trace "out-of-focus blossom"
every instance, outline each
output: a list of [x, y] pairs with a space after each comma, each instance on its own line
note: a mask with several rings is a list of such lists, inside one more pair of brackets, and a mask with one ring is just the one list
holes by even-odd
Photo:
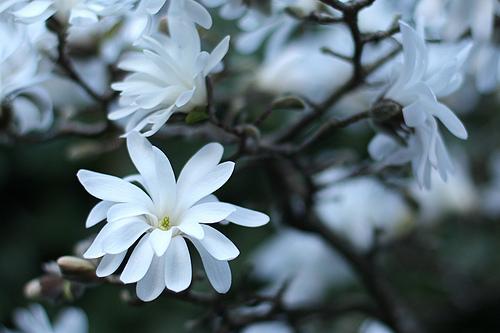
[[[119, 278], [125, 283], [137, 283], [136, 291], [139, 298], [145, 301], [150, 301], [158, 297], [165, 288], [178, 292], [190, 287], [192, 274], [191, 260], [185, 239], [190, 240], [198, 251], [209, 280], [217, 292], [226, 293], [231, 286], [231, 274], [228, 262], [239, 255], [239, 251], [231, 241], [216, 229], [207, 225], [220, 222], [224, 220], [248, 227], [261, 226], [269, 221], [267, 215], [230, 204], [217, 201], [211, 194], [222, 186], [231, 176], [234, 166], [233, 162], [220, 163], [224, 147], [215, 143], [206, 145], [189, 160], [176, 180], [168, 159], [160, 150], [152, 146], [145, 138], [134, 132], [127, 137], [127, 144], [130, 156], [140, 174], [124, 179], [85, 170], [78, 171], [78, 178], [88, 192], [101, 200], [90, 213], [86, 224], [89, 228], [106, 218], [107, 222], [84, 255], [87, 259], [103, 257], [97, 269], [97, 276], [108, 276], [118, 269], [130, 248], [139, 240]], [[137, 182], [141, 187], [134, 185], [132, 181]]]
[[29, 42], [28, 40], [21, 38], [19, 34], [8, 25], [8, 23], [0, 22], [0, 40], [4, 41], [0, 44], [0, 102], [2, 106], [2, 112], [9, 112], [12, 117], [13, 127], [18, 133], [23, 134], [33, 130], [46, 130], [52, 123], [53, 118], [51, 101], [45, 90], [39, 86], [48, 76], [40, 72], [39, 68], [40, 56]]
[[388, 188], [374, 178], [366, 177], [342, 180], [349, 173], [345, 170], [331, 169], [318, 176], [317, 183], [327, 186], [318, 193], [316, 208], [319, 217], [330, 227], [346, 237], [356, 246], [361, 249], [369, 249], [374, 243], [375, 237], [382, 242], [397, 237], [410, 229], [412, 218], [412, 212], [401, 195], [397, 192]]
[[145, 36], [138, 44], [142, 51], [133, 52], [119, 63], [119, 67], [133, 73], [125, 78], [123, 82], [113, 83], [112, 88], [121, 92], [120, 103], [120, 108], [109, 115], [109, 119], [116, 120], [126, 118], [126, 133], [133, 131], [139, 131], [146, 136], [153, 135], [165, 124], [174, 112], [188, 112], [197, 107], [204, 107], [207, 102], [207, 91], [205, 78], [217, 66], [228, 51], [229, 43], [229, 37], [224, 38], [210, 53], [201, 50], [199, 35], [194, 25], [178, 20], [169, 20], [170, 37], [158, 34], [153, 37]]
[[461, 158], [457, 164], [453, 174], [449, 176], [448, 180], [445, 183], [434, 169], [431, 176], [433, 184], [431, 190], [423, 190], [416, 183], [411, 187], [410, 191], [419, 206], [419, 220], [425, 223], [432, 223], [447, 214], [470, 214], [479, 208], [480, 200], [480, 196], [476, 187], [470, 175], [467, 159]]
[[348, 32], [341, 28], [333, 28], [315, 35], [308, 35], [293, 42], [283, 48], [275, 55], [266, 59], [255, 75], [255, 83], [258, 88], [263, 91], [277, 94], [290, 93], [306, 97], [311, 100], [318, 103], [325, 99], [329, 94], [348, 80], [352, 71], [350, 64], [336, 57], [321, 52], [321, 47], [329, 47], [342, 54], [348, 54], [351, 50], [352, 43], [349, 38]]
[[468, 72], [475, 77], [476, 85], [479, 92], [485, 93], [493, 91], [496, 87], [500, 78], [500, 50], [493, 40], [494, 22], [499, 9], [497, 0], [480, 0], [476, 1], [460, 0], [421, 0], [418, 5], [415, 12], [415, 18], [419, 24], [429, 32], [431, 37], [442, 38], [447, 41], [454, 42], [461, 38], [470, 30], [471, 36], [474, 46], [471, 52], [467, 65]]
[[246, 327], [242, 330], [242, 333], [291, 333], [294, 331], [289, 326], [284, 323], [275, 321], [271, 322], [267, 322], [257, 323], [250, 325]]
[[378, 134], [370, 144], [369, 151], [373, 158], [387, 164], [403, 164], [411, 162], [414, 175], [421, 187], [431, 188], [431, 169], [437, 169], [442, 179], [446, 180], [449, 173], [453, 171], [453, 167], [443, 140], [439, 132], [437, 119], [455, 136], [462, 139], [467, 139], [467, 131], [461, 122], [447, 106], [438, 101], [437, 97], [445, 97], [460, 87], [463, 77], [461, 68], [470, 48], [466, 46], [455, 58], [443, 60], [440, 67], [430, 66], [428, 50], [422, 37], [408, 25], [400, 22], [404, 55], [404, 61], [394, 72], [394, 80], [383, 97], [401, 104], [404, 121], [404, 125], [400, 129], [395, 129], [396, 135], [406, 141], [406, 146], [385, 134]]
[[81, 333], [88, 333], [88, 323], [86, 315], [82, 310], [75, 308], [68, 308], [62, 311], [52, 326], [45, 311], [41, 305], [35, 304], [26, 309], [20, 309], [15, 312], [14, 316], [14, 320], [17, 330], [13, 331], [5, 328], [0, 327], [0, 332], [3, 333]]
[[382, 323], [378, 321], [370, 319], [366, 319], [362, 324], [359, 329], [359, 333], [393, 333], [393, 331], [388, 327]]
[[[276, 235], [262, 244], [252, 257], [256, 276], [265, 281], [270, 282], [269, 292], [274, 293], [287, 283], [283, 296], [283, 301], [290, 306], [295, 306], [319, 302], [325, 296], [325, 292], [329, 287], [342, 284], [351, 280], [350, 271], [345, 262], [339, 257], [319, 238], [315, 235], [305, 233], [290, 229], [280, 229]], [[300, 246], [291, 246], [291, 244], [300, 244]]]

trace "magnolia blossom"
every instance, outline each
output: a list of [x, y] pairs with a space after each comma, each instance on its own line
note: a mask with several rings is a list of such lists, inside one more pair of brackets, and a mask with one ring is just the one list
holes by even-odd
[[178, 292], [187, 289], [192, 281], [191, 260], [185, 239], [189, 240], [199, 252], [209, 280], [218, 292], [225, 293], [230, 288], [231, 276], [228, 261], [237, 257], [239, 252], [235, 245], [218, 230], [208, 225], [225, 221], [249, 227], [265, 225], [269, 220], [267, 215], [227, 203], [219, 202], [211, 194], [223, 185], [232, 175], [234, 162], [219, 163], [223, 153], [223, 147], [216, 143], [207, 144], [189, 160], [176, 180], [169, 161], [162, 152], [134, 131], [127, 138], [128, 152], [140, 174], [123, 179], [85, 170], [78, 171], [78, 178], [88, 192], [102, 201], [90, 212], [86, 225], [90, 227], [106, 218], [107, 222], [84, 255], [87, 259], [103, 257], [97, 269], [97, 276], [107, 276], [115, 272], [121, 264], [130, 248], [139, 239], [120, 277], [124, 283], [137, 283], [136, 291], [139, 298], [145, 301], [154, 300], [166, 288]]
[[26, 309], [21, 309], [16, 311], [14, 315], [14, 322], [16, 325], [17, 330], [15, 331], [0, 327], [0, 332], [3, 333], [80, 333], [88, 333], [88, 325], [87, 318], [84, 312], [76, 308], [68, 308], [61, 312], [54, 324], [54, 325], [51, 324], [45, 310], [39, 304], [35, 304]]
[[454, 59], [448, 59], [438, 67], [433, 68], [429, 63], [429, 54], [423, 38], [407, 24], [400, 22], [404, 57], [404, 61], [397, 69], [394, 74], [395, 79], [383, 97], [395, 101], [403, 107], [404, 128], [397, 130], [397, 134], [406, 140], [406, 145], [402, 145], [390, 136], [383, 134], [378, 134], [370, 144], [369, 151], [373, 158], [387, 164], [403, 164], [411, 161], [414, 174], [420, 186], [429, 188], [431, 184], [431, 169], [437, 169], [442, 179], [446, 181], [448, 173], [453, 172], [453, 167], [443, 140], [438, 129], [438, 120], [455, 136], [462, 139], [467, 139], [467, 131], [455, 114], [445, 105], [438, 101], [437, 98], [446, 96], [458, 89], [463, 79], [461, 69], [470, 48], [465, 46]]
[[418, 5], [415, 12], [415, 17], [418, 23], [437, 38], [442, 38], [448, 41], [454, 42], [463, 36], [469, 29], [471, 34], [471, 38], [474, 44], [467, 65], [467, 69], [475, 78], [477, 90], [484, 93], [493, 91], [496, 87], [500, 76], [500, 50], [494, 40], [493, 36], [495, 17], [498, 13], [500, 8], [496, 0], [479, 0], [475, 1], [463, 0], [421, 0]]
[[354, 179], [343, 179], [349, 174], [347, 170], [332, 169], [324, 172], [316, 177], [316, 182], [325, 188], [318, 193], [315, 209], [319, 217], [331, 228], [342, 234], [360, 249], [369, 249], [374, 243], [376, 237], [378, 236], [378, 241], [386, 241], [397, 237], [409, 230], [412, 224], [412, 212], [401, 195], [397, 192], [388, 188], [373, 177], [361, 177]]
[[15, 130], [21, 134], [34, 130], [46, 130], [52, 123], [53, 118], [51, 101], [46, 91], [40, 87], [40, 83], [44, 81], [47, 76], [41, 72], [39, 68], [40, 56], [28, 40], [22, 38], [22, 33], [15, 29], [6, 22], [0, 22], [0, 40], [4, 41], [0, 46], [0, 102], [3, 107], [9, 110], [13, 118], [13, 125]]
[[[287, 287], [283, 294], [283, 303], [291, 307], [317, 303], [325, 297], [325, 290], [333, 286], [344, 285], [352, 280], [352, 275], [345, 261], [334, 252], [329, 247], [322, 239], [314, 235], [287, 228], [280, 228], [276, 234], [262, 244], [252, 256], [252, 260], [255, 276], [264, 281], [269, 282], [269, 286], [261, 292], [273, 295], [286, 283]], [[300, 244], [300, 246], [291, 246], [291, 244]]]
[[174, 112], [188, 112], [197, 107], [205, 106], [207, 102], [206, 76], [215, 69], [227, 52], [229, 45], [229, 36], [223, 39], [210, 54], [201, 50], [199, 35], [194, 25], [181, 20], [171, 19], [169, 23], [170, 36], [158, 34], [153, 37], [144, 36], [138, 45], [142, 50], [130, 54], [119, 63], [119, 67], [133, 73], [126, 77], [124, 81], [112, 84], [112, 88], [121, 92], [120, 103], [120, 108], [109, 115], [110, 120], [126, 119], [126, 132], [138, 131], [147, 136], [153, 135], [164, 125]]
[[379, 321], [374, 320], [370, 319], [366, 319], [362, 324], [359, 329], [359, 333], [393, 333], [393, 331], [388, 327]]
[[0, 5], [0, 17], [3, 20], [11, 20], [27, 24], [43, 21], [49, 17], [54, 13], [53, 9], [51, 8], [52, 0], [35, 0], [31, 1], [27, 0], [4, 0]]

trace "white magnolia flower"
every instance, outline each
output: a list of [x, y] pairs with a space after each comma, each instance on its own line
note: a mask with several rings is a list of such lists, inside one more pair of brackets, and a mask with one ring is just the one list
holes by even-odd
[[[150, 301], [158, 297], [165, 288], [178, 292], [187, 289], [191, 282], [191, 261], [185, 239], [190, 240], [198, 251], [210, 282], [218, 292], [224, 293], [230, 288], [231, 276], [228, 261], [238, 257], [239, 251], [232, 242], [209, 224], [227, 221], [249, 227], [265, 225], [269, 220], [267, 215], [227, 203], [219, 202], [211, 194], [222, 186], [231, 176], [234, 166], [233, 162], [220, 163], [224, 148], [218, 143], [207, 144], [189, 160], [176, 180], [168, 159], [162, 152], [134, 131], [126, 138], [130, 157], [140, 174], [124, 179], [85, 170], [78, 171], [78, 178], [88, 192], [102, 201], [90, 212], [86, 226], [90, 227], [106, 218], [107, 222], [85, 254], [86, 259], [103, 257], [97, 269], [97, 276], [108, 276], [116, 271], [124, 259], [129, 248], [139, 239], [120, 277], [124, 283], [137, 283], [137, 295], [141, 300]], [[132, 184], [135, 180], [139, 186]]]
[[497, 0], [479, 0], [475, 1], [463, 0], [421, 0], [418, 5], [415, 12], [415, 18], [419, 25], [426, 28], [432, 35], [433, 37], [442, 38], [447, 41], [455, 42], [460, 38], [470, 29], [471, 39], [474, 44], [467, 65], [467, 71], [475, 77], [476, 85], [478, 91], [484, 93], [490, 92], [495, 89], [500, 78], [500, 50], [498, 46], [494, 41], [493, 37], [495, 17], [499, 13], [500, 7]]
[[361, 177], [353, 179], [342, 179], [349, 173], [345, 170], [330, 169], [317, 176], [316, 182], [326, 187], [318, 193], [315, 209], [318, 215], [328, 226], [343, 235], [360, 249], [368, 249], [373, 245], [377, 233], [380, 241], [386, 241], [398, 237], [410, 229], [412, 220], [412, 212], [402, 196], [397, 192], [388, 188], [372, 177]]
[[366, 319], [362, 324], [359, 329], [359, 333], [393, 333], [393, 331], [388, 327], [379, 321], [374, 320], [370, 319]]
[[402, 21], [400, 24], [404, 56], [404, 61], [395, 72], [395, 79], [384, 97], [397, 102], [403, 107], [404, 128], [398, 134], [406, 140], [406, 146], [402, 145], [387, 135], [378, 134], [370, 144], [369, 150], [372, 157], [386, 164], [403, 164], [411, 161], [414, 174], [420, 185], [429, 188], [430, 182], [431, 169], [437, 169], [444, 181], [448, 174], [454, 170], [443, 141], [439, 132], [437, 118], [455, 136], [462, 139], [467, 139], [467, 131], [455, 114], [448, 107], [437, 100], [437, 98], [446, 96], [458, 89], [463, 80], [461, 68], [470, 48], [466, 47], [453, 59], [448, 59], [439, 66], [429, 66], [429, 54], [423, 38], [413, 29]]
[[[322, 239], [314, 235], [288, 228], [279, 229], [274, 236], [264, 242], [252, 256], [252, 261], [256, 277], [269, 283], [269, 287], [265, 289], [264, 293], [275, 294], [287, 282], [287, 287], [283, 295], [283, 302], [288, 306], [301, 306], [305, 304], [316, 304], [325, 297], [325, 291], [332, 286], [344, 285], [352, 280], [352, 275], [345, 261], [334, 252], [329, 247]], [[300, 246], [291, 246], [291, 244], [300, 244]]]
[[137, 15], [156, 15], [168, 0], [52, 0], [52, 8], [55, 13], [57, 18], [62, 22], [67, 22], [73, 25], [86, 25], [98, 22], [100, 18], [112, 16]]
[[480, 196], [472, 178], [468, 167], [469, 163], [464, 157], [456, 164], [455, 172], [449, 177], [447, 182], [441, 181], [437, 172], [434, 169], [431, 174], [433, 185], [430, 190], [423, 190], [416, 184], [410, 185], [410, 192], [413, 196], [418, 204], [419, 208], [419, 220], [425, 223], [434, 223], [447, 214], [455, 214], [466, 215], [471, 213], [478, 209], [481, 201]]
[[0, 18], [3, 20], [12, 20], [19, 23], [29, 24], [45, 20], [54, 13], [53, 9], [51, 8], [52, 0], [5, 0], [0, 3]]
[[9, 109], [13, 118], [13, 122], [14, 128], [18, 133], [23, 134], [33, 130], [46, 130], [52, 123], [53, 118], [52, 109], [52, 104], [49, 96], [45, 90], [39, 86], [46, 79], [46, 75], [40, 72], [39, 66], [40, 56], [28, 40], [21, 38], [22, 33], [14, 29], [6, 22], [0, 22], [0, 40], [5, 41], [0, 44], [0, 102], [2, 106]]
[[242, 333], [292, 333], [293, 329], [288, 325], [282, 322], [276, 321], [271, 321], [267, 322], [255, 323], [245, 327], [242, 331]]
[[88, 323], [86, 315], [82, 310], [75, 308], [68, 308], [62, 311], [53, 325], [50, 322], [45, 310], [39, 304], [35, 304], [26, 309], [20, 309], [15, 312], [14, 317], [14, 322], [16, 325], [17, 330], [15, 331], [0, 327], [0, 332], [3, 333], [82, 333], [88, 333]]
[[158, 34], [153, 37], [144, 36], [138, 44], [142, 50], [130, 54], [119, 63], [119, 67], [133, 73], [126, 77], [123, 82], [113, 83], [112, 88], [121, 92], [120, 102], [121, 108], [110, 113], [109, 118], [115, 120], [126, 118], [126, 132], [138, 131], [147, 136], [153, 135], [164, 125], [174, 112], [188, 112], [197, 107], [205, 106], [207, 102], [207, 91], [205, 78], [217, 66], [228, 51], [229, 43], [229, 36], [223, 39], [214, 49], [211, 53], [201, 51], [200, 38], [194, 25], [181, 20], [171, 19], [169, 23], [170, 36]]

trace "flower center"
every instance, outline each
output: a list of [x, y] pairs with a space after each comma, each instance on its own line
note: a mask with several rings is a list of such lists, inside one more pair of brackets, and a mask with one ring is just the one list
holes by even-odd
[[158, 227], [162, 230], [165, 231], [169, 229], [170, 227], [170, 220], [168, 216], [167, 216], [162, 219], [161, 220]]

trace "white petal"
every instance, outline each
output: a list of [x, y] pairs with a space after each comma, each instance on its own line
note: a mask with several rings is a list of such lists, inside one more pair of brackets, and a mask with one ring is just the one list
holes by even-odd
[[88, 319], [84, 311], [76, 308], [67, 308], [62, 311], [55, 322], [54, 329], [53, 333], [69, 333], [67, 332], [76, 333], [88, 333]]
[[155, 163], [157, 171], [157, 180], [160, 188], [159, 193], [159, 198], [160, 202], [158, 203], [161, 211], [172, 212], [174, 208], [174, 206], [176, 199], [176, 182], [174, 173], [171, 165], [167, 157], [162, 151], [155, 147], [153, 147], [153, 151], [155, 156]]
[[138, 298], [145, 302], [151, 301], [155, 299], [162, 293], [165, 288], [164, 273], [165, 272], [164, 265], [165, 261], [163, 257], [154, 256], [150, 266], [146, 274], [142, 279], [138, 281], [136, 287], [136, 291]]
[[215, 202], [210, 202], [208, 203], [203, 203], [195, 205], [190, 208], [181, 216], [180, 221], [181, 221], [180, 226], [184, 223], [190, 223], [194, 222], [199, 223], [214, 223], [219, 222], [227, 218], [231, 213], [235, 212], [236, 207], [232, 205], [227, 203]]
[[206, 196], [214, 192], [227, 182], [231, 175], [234, 169], [234, 163], [229, 161], [220, 164], [214, 168], [211, 172], [207, 173], [203, 178], [194, 183], [189, 187], [182, 187], [179, 189], [176, 209], [176, 212], [181, 212]]
[[197, 239], [202, 239], [204, 236], [204, 231], [200, 224], [196, 222], [185, 222], [178, 226], [178, 227], [182, 232], [189, 236], [191, 236]]
[[220, 261], [213, 258], [197, 240], [190, 239], [196, 248], [199, 253], [207, 276], [211, 284], [217, 292], [222, 293], [226, 293], [230, 288], [232, 280], [230, 267], [227, 261]]
[[18, 10], [12, 13], [14, 15], [18, 18], [23, 19], [35, 18], [49, 11], [49, 7], [51, 6], [51, 1], [33, 1], [24, 6]]
[[52, 328], [50, 322], [46, 313], [42, 306], [36, 304], [31, 306], [30, 306], [28, 310], [19, 310], [15, 311], [14, 316], [14, 321], [17, 327], [23, 331], [27, 333], [51, 332]]
[[205, 66], [204, 73], [206, 75], [210, 73], [222, 60], [228, 51], [229, 48], [230, 36], [226, 36], [214, 49], [210, 55]]
[[209, 29], [212, 25], [212, 19], [209, 13], [202, 5], [197, 2], [193, 0], [186, 0], [184, 6], [184, 10], [191, 20], [197, 23], [205, 29]]
[[225, 236], [217, 230], [211, 227], [206, 225], [201, 225], [204, 230], [205, 234], [204, 238], [200, 240], [200, 244], [217, 260], [231, 260], [235, 258], [239, 255], [239, 251], [233, 243]]
[[107, 214], [107, 213], [110, 208], [114, 203], [109, 201], [101, 201], [93, 207], [88, 216], [86, 222], [86, 227], [89, 228], [104, 220], [106, 218]]
[[149, 215], [155, 218], [156, 216], [152, 213], [145, 207], [142, 206], [135, 203], [119, 203], [113, 205], [107, 212], [107, 221], [111, 222], [125, 218], [135, 217], [142, 215]]
[[210, 171], [215, 168], [222, 158], [223, 150], [222, 144], [214, 143], [210, 143], [201, 148], [196, 154], [191, 157], [182, 170], [177, 181], [179, 186], [189, 186], [205, 176]]
[[410, 127], [415, 127], [420, 125], [426, 120], [427, 116], [426, 110], [424, 105], [418, 99], [417, 101], [403, 108], [403, 114], [404, 120], [406, 125]]
[[170, 246], [165, 255], [165, 283], [167, 288], [175, 292], [179, 292], [188, 288], [191, 283], [192, 277], [191, 259], [187, 245], [183, 237], [177, 236], [172, 239]]
[[153, 147], [145, 137], [136, 132], [132, 132], [127, 137], [127, 148], [132, 161], [144, 180], [146, 184], [148, 191], [156, 203], [158, 200], [159, 191], [158, 184], [158, 179], [156, 171], [155, 157], [153, 151]]
[[268, 223], [270, 219], [266, 214], [253, 210], [252, 210], [234, 205], [232, 206], [237, 209], [227, 217], [226, 220], [235, 224], [248, 227], [259, 227], [264, 225]]
[[89, 193], [95, 197], [105, 201], [122, 202], [136, 202], [144, 204], [148, 207], [152, 206], [151, 200], [146, 194], [146, 193], [136, 186], [117, 177], [112, 176], [85, 170], [79, 170], [77, 176], [80, 182]]
[[96, 271], [96, 275], [99, 277], [105, 277], [110, 275], [114, 273], [119, 267], [123, 261], [127, 252], [128, 251], [123, 251], [122, 253], [116, 254], [106, 254], [101, 260], [101, 261], [98, 266]]
[[152, 247], [154, 250], [157, 256], [161, 256], [164, 254], [168, 247], [170, 243], [172, 236], [172, 229], [165, 231], [159, 229], [155, 229], [151, 234], [149, 239]]
[[467, 139], [468, 136], [467, 131], [462, 123], [456, 115], [449, 108], [444, 105], [440, 103], [436, 103], [433, 107], [433, 113], [443, 124], [452, 134], [459, 138], [463, 139]]
[[149, 235], [145, 235], [136, 246], [131, 255], [120, 277], [120, 280], [125, 283], [133, 283], [138, 281], [144, 277], [148, 270], [151, 264], [154, 254], [154, 252], [150, 244], [149, 239]]
[[[148, 224], [142, 220], [133, 218], [115, 221], [106, 225], [108, 228], [102, 238], [102, 246], [104, 251], [109, 254], [118, 254], [127, 249], [145, 232], [151, 227]], [[104, 232], [104, 230], [100, 232]]]

